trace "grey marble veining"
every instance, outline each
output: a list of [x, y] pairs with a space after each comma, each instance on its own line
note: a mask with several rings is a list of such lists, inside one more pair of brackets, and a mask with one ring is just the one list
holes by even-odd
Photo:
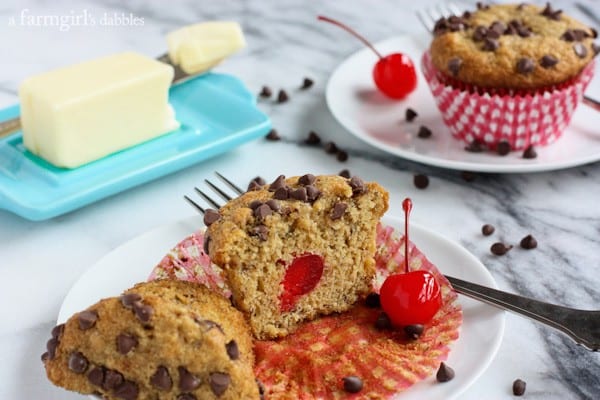
[[[341, 19], [375, 42], [403, 33], [424, 34], [413, 12], [435, 1], [407, 2], [396, 0], [325, 2], [296, 0], [214, 1], [108, 0], [62, 1], [25, 0], [0, 3], [0, 53], [3, 57], [0, 79], [0, 108], [16, 103], [18, 84], [29, 75], [74, 62], [124, 50], [136, 50], [155, 57], [165, 51], [164, 34], [177, 27], [206, 19], [232, 19], [242, 23], [249, 47], [217, 68], [221, 71], [237, 75], [256, 93], [264, 84], [289, 91], [291, 101], [282, 105], [259, 100], [259, 107], [268, 113], [284, 140], [278, 142], [256, 141], [232, 152], [46, 222], [34, 223], [0, 211], [0, 322], [0, 354], [4, 357], [0, 370], [0, 399], [81, 399], [48, 384], [39, 359], [65, 294], [88, 267], [117, 246], [151, 229], [194, 214], [180, 198], [216, 169], [242, 183], [259, 174], [269, 180], [279, 174], [336, 173], [345, 167], [367, 179], [376, 179], [391, 191], [390, 215], [401, 216], [401, 200], [409, 195], [415, 203], [413, 220], [461, 244], [485, 264], [502, 289], [573, 307], [600, 309], [600, 163], [551, 172], [528, 174], [478, 174], [474, 182], [466, 182], [459, 172], [432, 167], [393, 157], [362, 143], [343, 130], [328, 112], [324, 97], [327, 78], [340, 62], [362, 45], [336, 28], [316, 21], [316, 15], [322, 14]], [[506, 330], [500, 351], [485, 373], [458, 399], [512, 399], [511, 382], [518, 377], [527, 381], [527, 399], [600, 399], [600, 355], [573, 345], [568, 338], [546, 327], [514, 315], [507, 315]], [[139, 27], [73, 26], [63, 33], [56, 28], [19, 25], [23, 9], [31, 15], [65, 15], [87, 11], [100, 19], [105, 13], [141, 16], [145, 23]], [[351, 155], [345, 164], [317, 149], [301, 145], [311, 129], [340, 146]], [[504, 257], [493, 256], [488, 249], [497, 240], [515, 246]], [[427, 190], [417, 190], [412, 183], [414, 173], [425, 173], [432, 179]], [[517, 244], [526, 234], [533, 234], [540, 244], [536, 250], [522, 250]], [[569, 1], [553, 3], [591, 24]], [[479, 229], [485, 222], [496, 226], [495, 235], [483, 238]], [[309, 91], [296, 90], [306, 75], [316, 81]], [[600, 99], [600, 81], [596, 78], [587, 93]], [[597, 1], [583, 1], [589, 8], [600, 11]]]

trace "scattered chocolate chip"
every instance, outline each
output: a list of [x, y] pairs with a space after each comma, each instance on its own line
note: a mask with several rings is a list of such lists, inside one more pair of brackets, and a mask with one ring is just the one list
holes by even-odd
[[337, 160], [341, 162], [344, 162], [348, 160], [348, 154], [347, 152], [343, 150], [339, 150], [336, 155]]
[[290, 198], [297, 200], [299, 200], [305, 202], [308, 200], [307, 192], [306, 188], [302, 187], [298, 187], [300, 188], [290, 190], [289, 194]]
[[529, 58], [522, 58], [520, 59], [519, 59], [516, 66], [517, 72], [521, 73], [522, 74], [526, 74], [530, 73], [534, 70], [535, 66], [535, 64], [533, 60]]
[[510, 153], [511, 149], [510, 143], [507, 141], [500, 141], [496, 146], [496, 151], [500, 156], [504, 156]]
[[289, 198], [289, 188], [285, 187], [281, 187], [277, 189], [274, 194], [274, 198], [278, 200], [285, 200]]
[[473, 35], [472, 37], [474, 41], [481, 41], [485, 38], [487, 37], [487, 27], [480, 25], [474, 29]]
[[489, 37], [484, 39], [483, 50], [488, 51], [494, 51], [499, 48], [499, 42], [497, 39], [489, 38]]
[[104, 380], [102, 386], [103, 389], [108, 390], [112, 390], [118, 387], [123, 383], [124, 379], [122, 375], [118, 372], [111, 370], [106, 370]]
[[469, 10], [463, 12], [462, 17], [465, 19], [467, 19], [471, 18], [472, 14]]
[[477, 175], [473, 172], [469, 171], [462, 171], [461, 174], [462, 179], [466, 181], [467, 182], [472, 182], [476, 179]]
[[270, 185], [268, 190], [273, 192], [282, 187], [284, 187], [286, 186], [285, 177], [284, 175], [279, 175]]
[[226, 345], [226, 351], [228, 355], [231, 360], [237, 360], [239, 357], [239, 349], [236, 341], [234, 340], [230, 340]]
[[277, 103], [284, 103], [288, 101], [289, 99], [289, 97], [286, 91], [282, 89], [280, 89], [278, 93], [277, 99]]
[[365, 305], [370, 308], [378, 308], [381, 306], [380, 299], [380, 295], [377, 293], [372, 292], [367, 295], [367, 296], [365, 300]]
[[516, 396], [521, 396], [525, 393], [526, 387], [526, 382], [520, 379], [516, 379], [513, 383], [513, 394]]
[[211, 225], [215, 222], [219, 220], [221, 217], [218, 211], [213, 209], [207, 209], [204, 214], [203, 221], [204, 223], [207, 227]]
[[313, 185], [309, 185], [305, 187], [306, 189], [308, 201], [313, 202], [319, 198], [321, 194], [321, 192], [318, 188]]
[[337, 146], [334, 142], [329, 142], [325, 144], [324, 148], [326, 153], [331, 154], [336, 154], [339, 150]]
[[95, 324], [98, 319], [98, 314], [96, 311], [92, 310], [86, 310], [84, 311], [79, 313], [78, 317], [79, 327], [82, 330], [86, 330], [92, 328]]
[[559, 61], [557, 58], [551, 55], [544, 55], [540, 60], [540, 65], [544, 68], [548, 68], [552, 67], [558, 63]]
[[68, 361], [68, 368], [72, 371], [78, 374], [81, 374], [85, 372], [89, 364], [87, 358], [80, 352], [74, 352], [70, 354]]
[[215, 372], [210, 374], [209, 381], [210, 387], [215, 396], [220, 397], [227, 389], [231, 381], [229, 374], [220, 372]]
[[527, 147], [523, 153], [522, 157], [526, 159], [533, 159], [537, 157], [537, 153], [533, 145], [531, 145]]
[[308, 89], [313, 86], [314, 82], [313, 80], [307, 77], [306, 76], [303, 80], [302, 84], [300, 88], [301, 89], [306, 90], [304, 89]]
[[261, 190], [262, 188], [262, 186], [256, 182], [255, 181], [251, 181], [248, 186], [247, 191], [254, 191]]
[[427, 127], [422, 125], [421, 127], [420, 125], [417, 135], [418, 137], [424, 139], [430, 138], [432, 135], [432, 131], [428, 128]]
[[537, 240], [530, 234], [526, 236], [520, 241], [520, 247], [528, 250], [536, 248], [538, 244]]
[[253, 182], [254, 182], [262, 186], [266, 184], [266, 182], [262, 177], [258, 176], [257, 176], [250, 181]]
[[447, 382], [451, 380], [455, 377], [455, 373], [453, 369], [448, 366], [443, 362], [441, 362], [438, 370], [436, 374], [436, 380], [439, 382]]
[[427, 175], [421, 174], [415, 174], [413, 180], [414, 186], [419, 189], [424, 189], [428, 187], [429, 185], [429, 179]]
[[498, 35], [498, 37], [503, 34], [507, 27], [502, 21], [494, 21], [490, 26], [488, 30], [488, 31], [492, 31], [497, 33]]
[[278, 201], [274, 199], [270, 199], [265, 203], [272, 211], [276, 212], [280, 210], [280, 205]]
[[173, 383], [171, 377], [167, 368], [163, 366], [159, 366], [154, 373], [150, 379], [151, 384], [155, 387], [159, 389], [164, 391], [168, 391], [172, 389]]
[[128, 381], [124, 381], [121, 385], [116, 388], [113, 393], [114, 397], [125, 400], [133, 400], [137, 399], [139, 392], [138, 386], [134, 382]]
[[140, 302], [137, 302], [133, 304], [133, 309], [136, 316], [142, 323], [147, 323], [151, 319], [153, 312], [153, 308]]
[[498, 256], [506, 254], [509, 250], [511, 250], [513, 246], [512, 245], [508, 245], [508, 246], [503, 243], [499, 242], [497, 242], [492, 245], [490, 249], [493, 254]]
[[576, 55], [580, 58], [584, 58], [587, 56], [588, 52], [586, 46], [582, 43], [578, 43], [580, 42], [573, 44], [573, 49]]
[[268, 238], [268, 227], [264, 225], [259, 225], [257, 226], [256, 226], [251, 229], [251, 233], [253, 236], [257, 236], [261, 241], [266, 241]]
[[101, 387], [104, 381], [105, 372], [104, 368], [100, 367], [93, 367], [90, 371], [87, 376], [89, 382], [94, 385], [100, 387]]
[[530, 30], [526, 27], [522, 26], [518, 26], [516, 29], [519, 36], [525, 38], [531, 36], [532, 34], [531, 30]]
[[184, 393], [177, 396], [176, 400], [197, 400], [196, 396], [190, 393]]
[[178, 367], [179, 377], [179, 388], [183, 391], [190, 391], [194, 390], [200, 386], [201, 382], [200, 378], [199, 378], [191, 373], [185, 368], [180, 366]]
[[375, 322], [375, 328], [378, 330], [386, 330], [391, 329], [392, 325], [391, 321], [389, 317], [386, 313], [382, 312], [383, 313], [380, 313]]
[[255, 210], [264, 203], [260, 200], [256, 199], [249, 203], [248, 207], [254, 211]]
[[481, 231], [484, 236], [488, 236], [492, 235], [495, 231], [495, 227], [493, 225], [489, 224], [484, 224], [481, 229]]
[[263, 86], [259, 94], [259, 96], [263, 98], [267, 98], [271, 97], [272, 93], [272, 92], [271, 88], [267, 86]]
[[281, 140], [281, 137], [276, 129], [271, 129], [267, 135], [265, 137], [267, 140], [272, 141], [277, 141]]
[[310, 131], [307, 138], [305, 139], [304, 143], [308, 145], [317, 145], [321, 143], [321, 139], [319, 135], [315, 132], [314, 131]]
[[404, 327], [404, 332], [408, 338], [415, 340], [419, 338], [424, 331], [424, 326], [421, 324], [412, 324]]
[[351, 393], [357, 393], [361, 391], [363, 387], [363, 380], [356, 376], [347, 376], [342, 379], [343, 381], [343, 387], [346, 392]]
[[447, 66], [448, 69], [453, 76], [457, 76], [459, 72], [461, 66], [463, 62], [462, 59], [456, 57], [449, 60]]
[[138, 342], [137, 338], [133, 335], [121, 333], [117, 337], [117, 349], [120, 354], [126, 354], [130, 351], [137, 346]]
[[480, 10], [485, 10], [489, 9], [489, 5], [486, 4], [482, 2], [477, 2], [476, 5], [477, 9]]
[[56, 348], [58, 347], [59, 341], [57, 338], [52, 338], [47, 341], [46, 345], [47, 353], [47, 359], [51, 360], [55, 358], [56, 352]]
[[313, 184], [316, 179], [316, 177], [312, 174], [305, 174], [299, 178], [298, 183], [302, 185], [309, 185]]
[[349, 184], [352, 189], [353, 193], [353, 196], [360, 195], [366, 192], [366, 186], [364, 182], [361, 178], [357, 176], [352, 176], [354, 177], [350, 178]]
[[129, 309], [133, 308], [133, 304], [141, 300], [142, 298], [139, 294], [135, 293], [127, 293], [122, 295], [121, 295], [120, 299], [123, 306]]
[[273, 211], [270, 206], [266, 204], [262, 204], [254, 210], [253, 215], [259, 220], [263, 220], [267, 217], [271, 215], [272, 215]]
[[332, 220], [336, 220], [342, 218], [348, 206], [346, 203], [338, 202], [337, 202], [330, 213], [330, 217]]
[[408, 122], [412, 122], [418, 115], [418, 113], [412, 109], [411, 108], [407, 108], [405, 112], [405, 120]]
[[203, 249], [204, 253], [208, 255], [209, 253], [209, 244], [211, 239], [209, 235], [206, 234], [204, 237], [203, 244]]
[[51, 331], [51, 337], [54, 338], [59, 338], [62, 334], [64, 331], [65, 325], [63, 322], [62, 324], [56, 325]]
[[464, 149], [469, 152], [477, 153], [485, 151], [486, 147], [484, 143], [479, 140], [475, 139], [471, 143], [467, 145]]
[[343, 169], [337, 174], [340, 176], [349, 179], [351, 176], [350, 171], [347, 169]]
[[587, 31], [580, 29], [567, 29], [563, 34], [561, 37], [562, 40], [569, 41], [576, 41], [578, 42], [584, 40], [585, 38], [592, 37]]
[[562, 10], [554, 10], [552, 7], [550, 3], [546, 3], [546, 7], [544, 8], [540, 14], [550, 19], [555, 20], [557, 21], [561, 19], [561, 16]]

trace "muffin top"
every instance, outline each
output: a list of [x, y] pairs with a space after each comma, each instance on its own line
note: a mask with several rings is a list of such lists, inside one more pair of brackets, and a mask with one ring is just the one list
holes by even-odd
[[593, 41], [597, 36], [596, 31], [555, 9], [549, 4], [544, 7], [523, 4], [485, 5], [478, 3], [478, 9], [473, 12], [466, 12], [461, 16], [453, 16], [438, 20], [434, 29], [434, 36], [430, 50], [433, 63], [438, 70], [459, 81], [485, 88], [534, 89], [546, 87], [562, 83], [577, 76], [594, 57], [600, 49]]

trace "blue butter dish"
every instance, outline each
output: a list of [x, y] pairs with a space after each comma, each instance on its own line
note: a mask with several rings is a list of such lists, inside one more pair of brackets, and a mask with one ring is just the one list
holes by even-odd
[[[21, 131], [0, 139], [0, 209], [4, 209], [31, 220], [45, 220], [74, 210], [104, 198], [184, 168], [227, 151], [251, 140], [264, 136], [271, 128], [270, 119], [256, 107], [256, 98], [238, 78], [224, 74], [209, 73], [173, 86], [170, 90], [170, 102], [182, 127], [175, 131], [74, 169], [59, 169], [24, 149]], [[19, 116], [19, 105], [0, 110], [0, 122]]]

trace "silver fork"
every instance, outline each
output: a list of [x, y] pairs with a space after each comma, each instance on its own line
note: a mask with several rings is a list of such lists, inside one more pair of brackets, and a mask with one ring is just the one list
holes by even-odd
[[[416, 11], [417, 17], [423, 26], [429, 33], [433, 34], [433, 32], [436, 21], [443, 17], [456, 16], [461, 16], [462, 14], [460, 6], [452, 2], [448, 2], [444, 3], [439, 3], [435, 6]], [[600, 101], [594, 99], [586, 95], [583, 95], [582, 102], [586, 105], [600, 112]]]
[[[513, 312], [540, 322], [556, 329], [567, 335], [578, 344], [591, 351], [600, 351], [600, 310], [580, 310], [552, 304], [494, 289], [445, 275], [452, 285], [456, 292], [499, 308]], [[215, 172], [219, 179], [235, 193], [233, 196], [216, 184], [206, 179], [204, 181], [210, 189], [214, 191], [223, 201], [229, 201], [245, 192], [239, 187], [220, 173]], [[195, 190], [212, 208], [219, 209], [222, 204], [196, 186]], [[208, 208], [202, 206], [186, 195], [184, 199], [192, 205], [195, 209], [204, 214]]]

